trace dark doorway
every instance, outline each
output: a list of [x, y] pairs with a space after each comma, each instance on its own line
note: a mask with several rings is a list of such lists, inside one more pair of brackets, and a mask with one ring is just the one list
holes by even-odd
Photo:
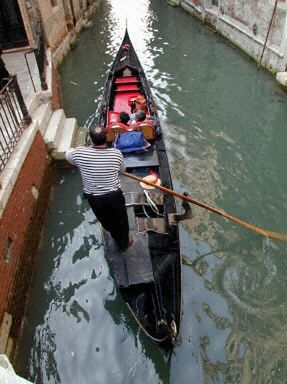
[[24, 46], [28, 44], [27, 38], [22, 18], [18, 4], [17, 0], [0, 0], [0, 44], [3, 49], [7, 49]]

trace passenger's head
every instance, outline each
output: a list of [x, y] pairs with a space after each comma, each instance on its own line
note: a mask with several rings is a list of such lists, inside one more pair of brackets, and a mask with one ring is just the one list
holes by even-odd
[[130, 117], [128, 113], [126, 112], [121, 112], [119, 116], [120, 122], [127, 125], [127, 124], [130, 119]]
[[89, 129], [89, 133], [91, 140], [94, 145], [98, 146], [106, 144], [106, 133], [103, 127], [99, 126], [94, 126]]
[[135, 117], [137, 122], [144, 121], [146, 118], [146, 113], [144, 111], [140, 110], [139, 109], [136, 113]]

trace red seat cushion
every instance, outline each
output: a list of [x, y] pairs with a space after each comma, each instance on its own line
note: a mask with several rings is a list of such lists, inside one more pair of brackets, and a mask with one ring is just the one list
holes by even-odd
[[126, 84], [137, 83], [140, 81], [135, 77], [120, 77], [116, 79], [115, 84]]
[[115, 123], [119, 122], [119, 114], [120, 114], [119, 112], [109, 111], [108, 112], [108, 118], [107, 121], [108, 119], [107, 123], [109, 124], [111, 123]]
[[118, 84], [116, 90], [117, 92], [122, 91], [139, 91], [139, 89], [137, 85], [138, 84]]
[[129, 101], [131, 98], [135, 98], [140, 95], [140, 92], [138, 91], [126, 91], [123, 93], [119, 92], [115, 94], [114, 101], [114, 108], [113, 108], [115, 112], [130, 111]]
[[155, 129], [153, 125], [150, 121], [146, 120], [145, 121], [139, 122], [138, 122], [130, 127], [134, 130], [137, 130], [143, 132], [144, 134], [145, 139], [153, 141], [156, 137], [155, 133]]

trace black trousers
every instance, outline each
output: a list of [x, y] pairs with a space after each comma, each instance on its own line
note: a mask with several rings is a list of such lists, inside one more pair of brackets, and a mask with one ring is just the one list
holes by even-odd
[[84, 196], [88, 201], [94, 213], [101, 224], [105, 230], [109, 231], [112, 237], [117, 244], [120, 250], [125, 249], [128, 245], [128, 239], [129, 229], [128, 218], [126, 209], [125, 204], [125, 199], [121, 190], [119, 188], [117, 191], [113, 191], [103, 195], [97, 196], [90, 195], [84, 194]]

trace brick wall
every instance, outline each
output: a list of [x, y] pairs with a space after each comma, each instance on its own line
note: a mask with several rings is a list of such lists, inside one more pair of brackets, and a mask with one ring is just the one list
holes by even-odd
[[47, 207], [52, 178], [50, 174], [50, 159], [47, 154], [41, 134], [38, 132], [36, 136], [21, 170], [17, 181], [15, 185], [0, 222], [0, 322], [5, 311], [11, 314], [13, 319], [12, 326], [12, 336], [16, 337], [20, 326], [25, 304], [25, 300], [32, 275], [36, 249], [37, 249], [39, 237]]

